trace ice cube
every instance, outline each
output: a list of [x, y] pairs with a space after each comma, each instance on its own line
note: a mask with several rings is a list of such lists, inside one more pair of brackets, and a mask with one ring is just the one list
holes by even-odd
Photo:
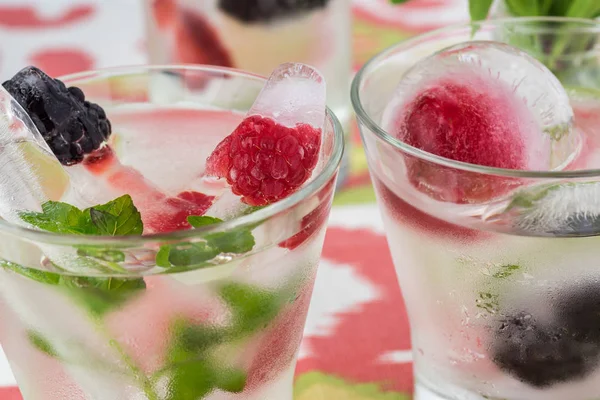
[[524, 188], [515, 194], [504, 212], [506, 216], [513, 220], [512, 226], [520, 232], [533, 235], [572, 236], [588, 236], [600, 234], [600, 182], [572, 182], [568, 183], [554, 183]]
[[68, 178], [61, 165], [54, 156], [34, 124], [26, 113], [4, 88], [0, 86], [0, 216], [5, 219], [14, 223], [23, 223], [18, 216], [19, 211], [41, 210], [41, 204], [50, 199], [57, 200], [68, 185]]
[[[505, 44], [488, 41], [474, 41], [449, 47], [419, 62], [405, 74], [384, 113], [382, 124], [385, 129], [407, 143], [438, 155], [460, 161], [495, 167], [514, 169], [543, 170], [562, 169], [577, 155], [580, 144], [579, 136], [573, 128], [573, 115], [568, 96], [558, 80], [543, 64], [524, 52]], [[407, 124], [411, 108], [419, 118], [402, 134], [400, 125]], [[463, 119], [461, 128], [456, 128], [456, 119], [457, 114]], [[419, 135], [428, 135], [432, 137], [415, 138], [417, 129]], [[447, 132], [446, 138], [440, 138], [439, 132]], [[427, 113], [438, 113], [428, 118]]]
[[293, 127], [300, 123], [305, 123], [320, 129], [324, 126], [326, 105], [326, 86], [325, 79], [319, 71], [308, 65], [297, 63], [286, 63], [277, 67], [272, 73], [247, 115], [259, 115], [273, 119], [284, 126]]

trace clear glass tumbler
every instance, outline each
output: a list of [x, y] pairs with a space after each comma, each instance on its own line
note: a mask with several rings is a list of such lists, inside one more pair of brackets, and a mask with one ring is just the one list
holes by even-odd
[[[435, 31], [401, 43], [371, 59], [357, 75], [350, 90], [387, 234], [387, 238], [410, 318], [417, 399], [558, 399], [585, 400], [600, 398], [600, 171], [600, 59], [599, 55], [600, 23], [591, 20], [535, 18], [489, 21]], [[405, 144], [384, 128], [384, 111], [408, 68], [433, 53], [457, 43], [492, 40], [511, 44], [540, 59], [558, 78], [565, 88], [574, 114], [574, 126], [584, 143], [574, 161], [565, 169], [552, 171], [529, 171], [485, 167], [444, 158]]]
[[[311, 180], [294, 194], [269, 206], [243, 211], [220, 209], [219, 220], [204, 218], [195, 229], [174, 231], [165, 209], [202, 197], [188, 187], [204, 170], [207, 153], [241, 121], [266, 81], [256, 75], [214, 67], [134, 67], [82, 73], [63, 78], [64, 83], [81, 88], [88, 99], [101, 104], [114, 125], [110, 145], [121, 164], [136, 170], [165, 194], [181, 193], [155, 207], [162, 196], [142, 190], [132, 174], [124, 185], [112, 164], [104, 165], [97, 159], [67, 168], [70, 178], [53, 180], [51, 166], [43, 173], [47, 183], [56, 184], [52, 196], [75, 203], [80, 199], [96, 204], [111, 200], [114, 194], [130, 194], [140, 211], [145, 233], [150, 224], [156, 231], [144, 236], [94, 236], [52, 233], [34, 230], [0, 221], [0, 340], [25, 400], [78, 399], [110, 400], [291, 399], [295, 363], [322, 248], [337, 172], [343, 151], [343, 134], [337, 118], [329, 111], [323, 133], [320, 161]], [[217, 217], [215, 205], [205, 215]]]

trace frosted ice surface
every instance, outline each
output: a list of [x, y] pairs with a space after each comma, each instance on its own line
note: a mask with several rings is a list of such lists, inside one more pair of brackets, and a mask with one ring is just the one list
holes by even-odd
[[[558, 79], [542, 64], [533, 57], [522, 51], [506, 44], [489, 41], [473, 41], [448, 47], [419, 62], [408, 71], [402, 79], [384, 114], [382, 123], [384, 128], [389, 130], [399, 109], [412, 99], [417, 93], [436, 83], [442, 78], [449, 78], [467, 83], [474, 77], [481, 77], [487, 79], [501, 81], [510, 86], [514, 94], [531, 112], [540, 135], [544, 135], [544, 139], [551, 142], [543, 156], [549, 160], [548, 169], [560, 169], [576, 156], [580, 143], [578, 136], [573, 129], [573, 114], [567, 94]], [[530, 151], [539, 151], [539, 148], [531, 148]]]
[[528, 204], [525, 208], [513, 210], [519, 212], [515, 222], [516, 228], [520, 231], [530, 234], [540, 235], [583, 236], [596, 235], [600, 233], [600, 182], [576, 182], [578, 183], [551, 184], [536, 188], [532, 187], [524, 189], [517, 194], [518, 200], [525, 199], [517, 204]]
[[272, 118], [282, 125], [292, 127], [299, 123], [305, 123], [322, 129], [325, 121], [326, 97], [326, 81], [319, 71], [307, 65], [296, 63], [285, 63], [275, 69], [249, 111], [248, 116], [257, 114]]
[[62, 168], [54, 156], [28, 115], [4, 88], [0, 86], [0, 217], [15, 223], [23, 223], [17, 215], [18, 211], [41, 210], [41, 204], [47, 200], [40, 172], [41, 162], [54, 164], [55, 168]]

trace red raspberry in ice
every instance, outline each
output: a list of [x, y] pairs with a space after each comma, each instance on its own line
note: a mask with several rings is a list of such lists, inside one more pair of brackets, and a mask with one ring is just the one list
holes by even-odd
[[165, 200], [165, 206], [163, 212], [157, 212], [154, 218], [148, 222], [148, 226], [157, 232], [164, 233], [188, 229], [192, 226], [187, 222], [187, 218], [192, 215], [197, 216], [202, 216], [210, 207], [213, 204], [214, 196], [209, 196], [199, 192], [191, 191], [180, 192], [176, 197], [170, 197]]
[[518, 106], [508, 98], [503, 102], [495, 96], [458, 82], [442, 81], [437, 85], [421, 92], [407, 108], [404, 121], [397, 133], [398, 138], [410, 145], [443, 157], [474, 164], [501, 168], [518, 169], [526, 166], [527, 158], [522, 137], [519, 131], [519, 123], [516, 118], [514, 107]]
[[214, 176], [227, 179], [234, 194], [242, 196], [242, 200], [247, 204], [256, 206], [269, 204], [284, 198], [299, 188], [310, 176], [317, 163], [321, 140], [321, 131], [307, 124], [299, 124], [292, 128], [282, 126], [271, 119], [259, 116], [249, 116], [234, 131], [219, 144], [207, 160], [207, 173]]
[[[537, 150], [541, 152], [542, 142], [536, 143], [536, 135], [540, 137], [534, 117], [525, 104], [513, 91], [509, 85], [488, 76], [473, 76], [457, 78], [445, 78], [429, 85], [415, 96], [402, 111], [395, 123], [395, 136], [409, 145], [449, 159], [485, 166], [509, 169], [541, 169], [546, 161], [538, 157], [531, 157], [530, 150], [539, 144]], [[407, 158], [407, 167], [410, 180], [416, 186], [441, 200], [462, 203], [486, 200], [504, 192], [512, 186], [500, 178], [469, 173], [443, 167], [412, 158]]]

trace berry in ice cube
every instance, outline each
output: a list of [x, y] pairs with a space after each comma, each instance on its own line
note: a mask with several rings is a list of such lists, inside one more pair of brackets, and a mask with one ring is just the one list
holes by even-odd
[[242, 201], [249, 205], [256, 206], [269, 204], [286, 197], [295, 191], [309, 179], [318, 162], [321, 143], [321, 135], [325, 119], [325, 83], [322, 75], [309, 66], [289, 63], [281, 65], [274, 71], [245, 118], [235, 130], [220, 143], [208, 158], [206, 170], [209, 175], [227, 179], [234, 193], [242, 197]]
[[51, 78], [38, 68], [30, 66], [23, 69], [12, 78], [4, 82], [3, 86], [26, 111], [55, 155], [62, 164], [69, 165], [81, 162], [85, 155], [97, 150], [108, 138], [111, 133], [111, 126], [103, 109], [98, 105], [85, 100], [83, 92], [77, 87], [67, 87], [60, 80]]
[[[572, 128], [573, 113], [566, 93], [554, 75], [535, 59], [523, 52], [504, 44], [492, 42], [471, 42], [453, 46], [431, 56], [416, 64], [403, 78], [394, 97], [384, 112], [383, 125], [393, 135], [407, 144], [427, 152], [456, 161], [490, 167], [521, 170], [547, 170], [561, 168], [573, 158], [579, 142]], [[429, 168], [427, 162], [411, 158], [406, 160], [410, 182], [435, 194], [439, 199], [461, 203], [481, 200], [501, 194], [512, 186], [491, 177], [487, 183], [480, 180], [448, 178], [438, 179], [440, 174], [448, 174], [442, 168]], [[446, 187], [441, 190], [437, 187], [445, 181]], [[456, 187], [446, 184], [458, 180]], [[461, 193], [451, 193], [459, 189]]]

